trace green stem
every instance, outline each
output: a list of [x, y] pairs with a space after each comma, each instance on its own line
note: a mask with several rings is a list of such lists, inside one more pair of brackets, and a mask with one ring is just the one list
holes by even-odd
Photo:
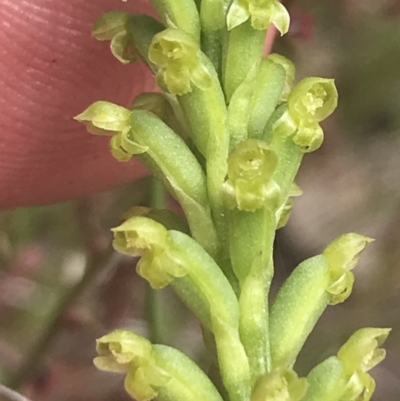
[[111, 247], [90, 257], [85, 273], [81, 281], [74, 287], [66, 292], [54, 311], [52, 311], [46, 327], [38, 340], [24, 360], [14, 377], [11, 378], [8, 384], [9, 387], [16, 389], [18, 388], [31, 378], [50, 346], [52, 345], [59, 331], [66, 312], [94, 280], [100, 274], [104, 274], [104, 271], [115, 267], [120, 259], [120, 255], [115, 254]]

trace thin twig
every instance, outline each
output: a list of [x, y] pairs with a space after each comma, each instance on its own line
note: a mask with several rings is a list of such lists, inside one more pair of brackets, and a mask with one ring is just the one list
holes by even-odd
[[16, 392], [0, 384], [0, 401], [32, 401], [27, 398]]
[[95, 255], [89, 260], [85, 275], [81, 281], [64, 296], [64, 298], [53, 312], [47, 327], [15, 375], [10, 380], [7, 384], [12, 388], [17, 389], [25, 382], [30, 379], [46, 353], [52, 344], [58, 333], [65, 313], [94, 280], [100, 274], [104, 274], [104, 272], [117, 265], [120, 260], [119, 255], [115, 254], [110, 246], [106, 250]]

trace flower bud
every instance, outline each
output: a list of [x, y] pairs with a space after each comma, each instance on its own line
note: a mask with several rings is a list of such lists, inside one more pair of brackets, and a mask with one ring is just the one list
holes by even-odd
[[228, 31], [242, 24], [250, 18], [252, 27], [258, 30], [266, 30], [272, 22], [282, 35], [283, 35], [289, 31], [290, 18], [289, 14], [285, 7], [277, 0], [234, 0], [231, 5], [228, 12], [227, 17]]
[[198, 43], [195, 39], [185, 32], [178, 29], [168, 28], [167, 29], [155, 35], [150, 46], [149, 53], [149, 60], [159, 68], [156, 78], [159, 85], [175, 95], [182, 95], [191, 92], [192, 88], [192, 84], [203, 90], [208, 89], [212, 84], [212, 79], [208, 70], [200, 60], [199, 56], [200, 48]]
[[252, 392], [251, 401], [300, 401], [303, 397], [307, 389], [307, 380], [304, 378], [299, 378], [296, 372], [291, 369], [288, 369], [283, 371], [279, 370], [275, 370], [261, 377], [257, 382]]
[[336, 304], [342, 302], [348, 298], [352, 290], [354, 279], [354, 275], [350, 272], [357, 264], [361, 253], [369, 243], [373, 242], [373, 239], [354, 233], [348, 233], [339, 237], [326, 247], [323, 253], [328, 262], [331, 276], [331, 284], [327, 290], [331, 295], [330, 304]]

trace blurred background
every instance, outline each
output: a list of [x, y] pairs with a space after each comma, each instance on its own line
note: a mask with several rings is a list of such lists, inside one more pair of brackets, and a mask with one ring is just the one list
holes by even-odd
[[[343, 232], [355, 231], [377, 239], [364, 254], [356, 270], [356, 284], [352, 297], [344, 304], [329, 308], [310, 337], [297, 363], [297, 370], [304, 375], [319, 361], [335, 353], [354, 330], [367, 326], [392, 327], [393, 331], [387, 343], [387, 359], [372, 372], [379, 383], [373, 401], [398, 401], [400, 393], [400, 35], [400, 0], [292, 0], [286, 2], [293, 19], [291, 33], [277, 42], [274, 49], [294, 60], [298, 68], [298, 78], [309, 76], [335, 77], [340, 96], [339, 109], [325, 124], [325, 143], [318, 152], [307, 155], [297, 181], [305, 193], [297, 200], [288, 226], [278, 232], [275, 257], [276, 269], [274, 291], [300, 261], [321, 251], [327, 243]], [[121, 376], [98, 372], [92, 365], [96, 338], [117, 327], [128, 327], [156, 340], [182, 349], [206, 367], [208, 362], [201, 341], [201, 333], [194, 319], [168, 289], [154, 294], [136, 274], [134, 260], [112, 253], [110, 228], [118, 224], [123, 213], [132, 205], [147, 205], [151, 202], [153, 184], [150, 179], [144, 179], [108, 192], [52, 206], [19, 209], [0, 213], [0, 382], [16, 388], [34, 401], [94, 401], [129, 400], [123, 389]]]

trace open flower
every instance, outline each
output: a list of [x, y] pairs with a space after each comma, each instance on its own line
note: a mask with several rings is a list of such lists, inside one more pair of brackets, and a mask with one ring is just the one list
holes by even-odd
[[293, 135], [292, 140], [306, 152], [311, 152], [319, 148], [323, 141], [323, 131], [319, 124], [323, 120], [329, 116], [335, 109], [337, 105], [338, 95], [333, 79], [315, 78], [305, 78], [297, 84], [288, 97], [287, 104], [287, 109], [278, 121], [274, 124], [274, 130], [278, 135], [289, 136]]
[[96, 101], [85, 110], [74, 118], [76, 120], [84, 124], [89, 132], [96, 135], [103, 135], [110, 136], [122, 131], [129, 130], [131, 114], [130, 110], [110, 102], [104, 101]]
[[282, 370], [280, 369], [276, 369], [271, 372], [261, 377], [257, 382], [255, 386], [251, 397], [251, 401], [297, 401], [301, 400], [305, 393], [307, 388], [307, 380], [304, 378], [299, 378], [296, 372], [291, 369]]
[[266, 30], [272, 22], [275, 25], [279, 32], [283, 35], [288, 32], [290, 23], [290, 17], [288, 12], [284, 6], [277, 0], [233, 0], [228, 12], [227, 18], [228, 30], [230, 30], [243, 23], [250, 18], [252, 27], [259, 30]]
[[369, 401], [374, 393], [375, 387], [375, 381], [367, 372], [381, 362], [385, 357], [386, 351], [380, 347], [386, 340], [391, 330], [386, 328], [364, 328], [355, 332], [349, 339], [340, 349], [337, 356], [343, 365], [344, 371], [348, 378], [345, 392], [341, 399], [352, 401]]
[[126, 12], [116, 11], [111, 11], [101, 15], [93, 24], [92, 35], [97, 39], [101, 41], [110, 40], [110, 48], [112, 53], [121, 63], [125, 64], [137, 62], [141, 59], [139, 54], [136, 48], [132, 37], [128, 32], [127, 27], [131, 14]]
[[146, 401], [151, 400], [158, 395], [157, 388], [165, 384], [169, 379], [163, 370], [158, 367], [152, 354], [152, 345], [149, 340], [135, 333], [128, 330], [116, 330], [100, 338], [96, 342], [96, 347], [98, 355], [94, 360], [95, 366], [101, 370], [122, 373], [126, 373], [125, 382], [125, 388], [130, 395], [139, 401]]
[[119, 161], [125, 162], [130, 160], [132, 156], [146, 152], [148, 148], [137, 143], [131, 138], [131, 124], [132, 112], [124, 107], [105, 101], [97, 101], [91, 105], [83, 112], [75, 117], [76, 120], [85, 124], [87, 130], [91, 133], [97, 135], [111, 136], [110, 143], [110, 150], [113, 156]]
[[117, 330], [100, 338], [96, 342], [96, 348], [98, 355], [94, 360], [95, 366], [100, 370], [116, 372], [127, 372], [132, 365], [140, 365], [146, 360], [150, 358], [151, 352], [151, 343], [146, 339], [128, 330]]
[[310, 77], [304, 79], [298, 83], [291, 93], [288, 100], [288, 106], [289, 112], [294, 120], [298, 123], [305, 119], [319, 122], [327, 118], [336, 108], [338, 96], [336, 88], [332, 79], [314, 78]]
[[161, 288], [166, 286], [176, 277], [183, 277], [186, 273], [186, 269], [173, 258], [169, 250], [168, 237], [168, 231], [163, 225], [149, 218], [135, 215], [119, 226], [113, 229], [114, 235], [113, 247], [119, 252], [133, 256], [142, 256], [137, 265], [137, 270], [138, 274], [147, 280], [153, 288]]
[[272, 180], [272, 176], [277, 164], [277, 156], [265, 142], [254, 139], [250, 139], [240, 143], [228, 158], [228, 179], [224, 186], [225, 199], [228, 207], [232, 208], [237, 207], [241, 210], [254, 211], [261, 208], [269, 201], [274, 208], [280, 193], [279, 188], [276, 183]]
[[193, 84], [200, 89], [205, 90], [211, 86], [211, 76], [203, 64], [200, 59], [200, 48], [198, 42], [187, 33], [178, 29], [172, 28], [167, 29], [155, 35], [150, 46], [149, 53], [149, 60], [153, 63], [158, 66], [159, 70], [156, 77], [159, 85], [165, 88], [170, 92], [177, 95], [182, 95], [191, 92]]
[[330, 303], [332, 305], [343, 302], [350, 296], [354, 282], [354, 275], [351, 271], [359, 261], [360, 254], [373, 239], [354, 233], [348, 233], [339, 237], [326, 247], [323, 253], [328, 262], [331, 280], [331, 284], [326, 290], [331, 294]]

